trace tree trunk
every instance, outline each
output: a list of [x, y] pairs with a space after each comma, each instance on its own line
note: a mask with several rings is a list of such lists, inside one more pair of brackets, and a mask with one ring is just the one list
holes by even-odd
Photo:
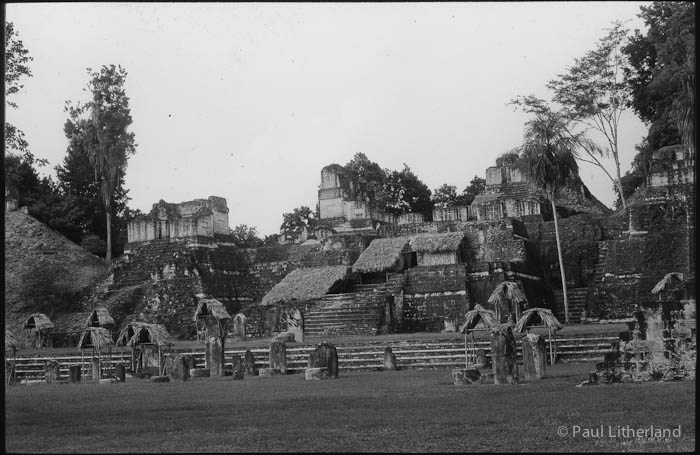
[[111, 225], [111, 205], [109, 201], [109, 196], [105, 201], [106, 218], [107, 226], [106, 225], [107, 230], [107, 234], [106, 243], [107, 243], [106, 250], [106, 255], [105, 260], [108, 266], [111, 262], [112, 254], [112, 248]]
[[568, 302], [565, 273], [561, 248], [561, 244], [558, 223], [556, 209], [554, 201], [553, 195], [551, 195], [550, 200], [552, 206], [556, 240], [558, 255], [561, 277], [561, 282], [563, 294], [564, 303], [565, 319], [565, 323], [569, 325], [569, 317]]
[[620, 163], [617, 150], [617, 146], [615, 146], [615, 150], [613, 154], [616, 166], [616, 173], [617, 177], [616, 184], [618, 188], [619, 194], [623, 209], [627, 208], [626, 200], [623, 194], [623, 189], [621, 183]]

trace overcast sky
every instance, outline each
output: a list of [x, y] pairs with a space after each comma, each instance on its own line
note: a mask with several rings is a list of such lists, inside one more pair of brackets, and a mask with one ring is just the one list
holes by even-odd
[[[32, 78], [24, 80], [25, 88], [15, 99], [20, 109], [6, 111], [7, 119], [25, 132], [33, 154], [50, 162], [41, 172], [54, 175], [53, 167], [61, 163], [68, 145], [63, 133], [65, 100], [86, 101], [87, 68], [118, 63], [128, 71], [126, 90], [130, 98], [137, 151], [129, 160], [126, 177], [131, 207], [146, 211], [159, 200], [178, 202], [215, 195], [228, 199], [230, 225], [256, 226], [261, 235], [277, 233], [284, 213], [302, 205], [315, 206], [321, 168], [331, 163], [346, 164], [359, 151], [384, 168], [400, 170], [405, 162], [432, 191], [445, 182], [462, 190], [476, 174], [482, 177], [498, 155], [520, 144], [527, 116], [505, 105], [519, 93], [551, 98], [544, 85], [592, 47], [614, 20], [629, 20], [629, 27], [645, 29], [638, 15], [641, 2], [550, 2], [546, 3], [485, 3], [229, 4], [137, 3], [109, 4], [8, 4], [5, 11], [32, 57]], [[637, 145], [645, 134], [644, 126], [631, 112], [623, 117], [619, 136], [623, 171], [628, 170]], [[581, 177], [595, 195], [610, 207], [615, 199], [611, 183], [600, 170], [583, 165]]]

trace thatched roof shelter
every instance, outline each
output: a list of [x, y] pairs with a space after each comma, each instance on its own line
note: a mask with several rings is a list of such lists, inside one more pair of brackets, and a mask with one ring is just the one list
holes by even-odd
[[114, 344], [110, 330], [100, 327], [88, 327], [83, 333], [80, 338], [77, 347], [80, 350], [91, 348], [100, 351], [105, 348], [109, 348], [115, 345]]
[[169, 334], [163, 325], [159, 324], [154, 324], [139, 322], [133, 322], [126, 325], [120, 332], [117, 338], [117, 346], [128, 346], [133, 347], [144, 344], [152, 344], [161, 347], [167, 347], [173, 344]]
[[88, 317], [86, 323], [87, 327], [103, 327], [107, 328], [114, 327], [115, 323], [114, 319], [111, 316], [106, 308], [102, 306], [94, 308]]
[[395, 237], [391, 238], [384, 238], [374, 239], [365, 250], [364, 249], [354, 264], [352, 270], [357, 273], [367, 273], [380, 272], [392, 269], [399, 261], [401, 257], [401, 253], [405, 250], [409, 243], [409, 237]]
[[333, 266], [295, 269], [276, 285], [262, 298], [262, 305], [266, 306], [294, 301], [302, 301], [319, 298], [327, 293], [340, 282], [346, 279], [349, 273], [349, 267], [343, 265]]
[[651, 292], [653, 294], [657, 294], [663, 291], [674, 291], [679, 289], [684, 280], [684, 274], [677, 272], [672, 272], [665, 275], [654, 287]]
[[457, 251], [465, 236], [464, 232], [450, 232], [446, 233], [434, 233], [418, 234], [410, 237], [410, 245], [413, 251], [420, 253], [431, 253], [452, 252]]
[[495, 288], [488, 300], [489, 303], [494, 304], [501, 304], [508, 300], [509, 300], [513, 303], [519, 303], [524, 302], [527, 300], [525, 295], [519, 286], [517, 282], [507, 281], [503, 281]]
[[54, 328], [54, 325], [46, 315], [42, 313], [36, 313], [29, 316], [25, 321], [24, 328], [29, 330], [44, 331], [50, 330]]
[[559, 330], [563, 328], [563, 326], [554, 315], [551, 310], [543, 308], [536, 307], [524, 311], [515, 328], [515, 332], [524, 332], [527, 327], [538, 320], [548, 329]]
[[480, 326], [484, 328], [489, 328], [498, 324], [498, 321], [494, 312], [490, 310], [484, 309], [481, 305], [477, 304], [473, 310], [468, 311], [465, 315], [465, 322], [459, 331], [466, 334]]
[[10, 350], [15, 351], [20, 345], [19, 341], [18, 340], [12, 332], [6, 328], [5, 331], [5, 349], [6, 351]]
[[225, 321], [232, 318], [225, 308], [222, 302], [212, 298], [199, 298], [199, 302], [194, 314], [193, 320], [196, 321], [201, 318], [211, 316], [220, 321]]

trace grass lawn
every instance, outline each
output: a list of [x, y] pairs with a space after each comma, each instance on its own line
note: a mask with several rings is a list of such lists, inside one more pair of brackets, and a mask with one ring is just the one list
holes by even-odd
[[[94, 383], [15, 386], [5, 389], [5, 410], [6, 452], [297, 452], [320, 451], [347, 452], [523, 451], [530, 452], [563, 451], [695, 451], [695, 382], [623, 384], [575, 388], [593, 367], [589, 364], [565, 364], [549, 369], [550, 379], [516, 385], [452, 385], [450, 369], [343, 373], [338, 380], [305, 381], [302, 375], [247, 377], [242, 381], [233, 381], [230, 377], [194, 379], [183, 383], [155, 383], [139, 380], [101, 386]], [[650, 428], [681, 428], [681, 436], [668, 438], [609, 436], [608, 426], [617, 434], [617, 427]], [[583, 431], [602, 427], [604, 435], [585, 437]], [[560, 426], [569, 433], [559, 437]], [[582, 429], [575, 436], [576, 425]]]

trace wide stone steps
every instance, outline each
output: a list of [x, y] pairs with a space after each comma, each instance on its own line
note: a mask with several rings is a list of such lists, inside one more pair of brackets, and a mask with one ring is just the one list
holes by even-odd
[[[336, 345], [339, 359], [339, 367], [341, 371], [349, 371], [376, 370], [382, 367], [384, 350], [388, 345], [396, 356], [398, 366], [405, 369], [450, 368], [465, 366], [465, 349], [463, 340], [454, 340], [414, 341], [371, 341], [352, 343], [340, 343]], [[611, 344], [618, 337], [582, 336], [567, 338], [555, 339], [557, 361], [566, 363], [579, 362], [599, 362], [603, 360], [603, 354], [611, 349]], [[70, 365], [82, 365], [84, 376], [90, 371], [90, 356], [81, 357], [79, 352], [72, 355], [40, 356], [18, 356], [16, 360], [16, 376], [18, 380], [43, 380], [45, 360], [55, 360], [60, 363], [60, 379], [68, 379]], [[310, 353], [316, 346], [312, 344], [297, 345], [288, 342], [286, 346], [288, 371], [292, 373], [302, 373], [306, 367]], [[115, 363], [127, 363], [131, 353], [113, 352], [111, 358], [107, 354], [103, 354], [103, 365], [109, 374], [113, 374]], [[269, 367], [269, 347], [257, 347], [251, 349], [258, 368]], [[192, 350], [176, 350], [181, 354], [194, 355], [197, 368], [205, 368], [204, 347]], [[244, 357], [246, 349], [232, 347], [225, 350], [225, 365], [230, 367], [233, 353]], [[490, 343], [486, 340], [477, 340], [474, 349], [483, 349], [487, 357], [490, 357]], [[522, 354], [521, 341], [516, 341], [516, 355], [522, 363]], [[547, 339], [546, 348], [549, 355], [549, 343]]]

